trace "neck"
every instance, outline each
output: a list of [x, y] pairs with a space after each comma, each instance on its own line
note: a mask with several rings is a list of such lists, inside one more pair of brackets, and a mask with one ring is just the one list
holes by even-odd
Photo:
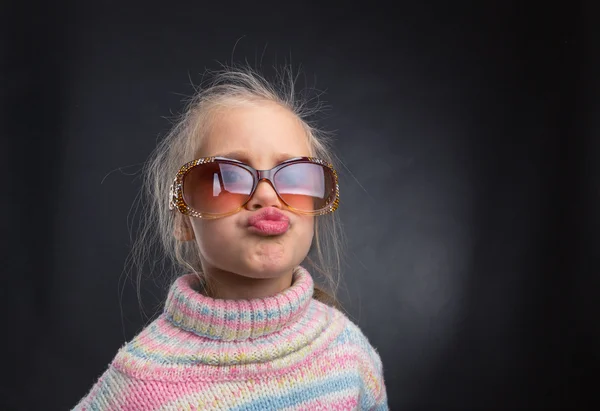
[[206, 295], [214, 299], [245, 300], [270, 297], [282, 292], [290, 287], [292, 283], [293, 270], [277, 276], [273, 278], [255, 278], [249, 277], [212, 267], [207, 267], [205, 264], [203, 268], [205, 275], [205, 287]]

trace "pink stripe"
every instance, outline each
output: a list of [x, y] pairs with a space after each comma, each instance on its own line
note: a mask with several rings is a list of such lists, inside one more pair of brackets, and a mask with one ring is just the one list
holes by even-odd
[[[199, 337], [191, 332], [183, 331], [173, 327], [171, 323], [167, 320], [163, 318], [159, 318], [156, 322], [158, 332], [164, 336], [171, 337], [183, 342], [197, 340]], [[173, 352], [173, 348], [153, 338], [151, 333], [143, 333], [135, 343], [136, 348], [141, 349], [145, 352], [149, 352], [160, 351], [163, 356]], [[325, 311], [315, 310], [314, 315], [311, 319], [307, 320], [301, 328], [295, 329], [293, 333], [281, 339], [287, 342], [292, 341], [299, 335], [306, 335], [309, 330], [313, 329], [315, 320], [316, 322], [326, 315]], [[247, 342], [236, 342], [228, 352], [243, 351], [247, 351], [248, 346], [256, 347], [251, 340]], [[177, 353], [181, 355], [192, 354], [197, 354], [198, 345], [187, 347], [182, 347], [179, 343]], [[226, 348], [221, 343], [218, 349], [211, 352], [221, 352]], [[268, 344], [262, 344], [265, 349], [270, 349]], [[277, 331], [280, 335], [288, 330], [284, 330]], [[278, 338], [276, 332], [272, 337]], [[207, 337], [204, 341], [212, 341]], [[176, 336], [172, 331], [177, 331]], [[175, 341], [172, 341], [174, 346]]]
[[[184, 303], [172, 305], [190, 321], [182, 321], [182, 324], [187, 325], [196, 326], [202, 323], [202, 329], [209, 329], [213, 327], [220, 329], [224, 328], [232, 330], [242, 330], [246, 331], [252, 328], [259, 329], [265, 328], [269, 324], [270, 328], [275, 329], [279, 326], [293, 319], [289, 314], [285, 316], [281, 316], [277, 322], [266, 318], [267, 314], [264, 311], [264, 320], [258, 320], [240, 319], [240, 322], [235, 323], [231, 320], [224, 319], [227, 316], [238, 311], [234, 309], [225, 310], [225, 313], [216, 317], [216, 312], [220, 307], [211, 308], [209, 314], [204, 314], [200, 312], [201, 306], [191, 306]], [[290, 313], [301, 311], [303, 307], [309, 304], [311, 300], [308, 300], [301, 306], [292, 307], [289, 312]], [[252, 309], [247, 310], [252, 312]]]
[[[269, 326], [274, 329], [276, 324], [269, 324], [268, 321], [260, 321], [239, 323], [234, 327], [226, 326], [231, 323], [231, 321], [223, 320], [213, 320], [211, 316], [200, 315], [199, 318], [200, 318], [199, 322], [209, 323], [209, 327], [201, 327], [205, 331], [209, 331], [214, 328], [218, 328], [219, 329], [224, 328], [235, 331], [238, 330], [248, 331], [250, 329], [261, 329], [265, 327]], [[186, 308], [181, 310], [187, 315], [191, 315], [194, 314], [190, 310]], [[185, 324], [185, 321], [183, 325], [196, 325], [194, 324]]]
[[[285, 367], [276, 370], [272, 368], [272, 363], [262, 363], [250, 364], [242, 366], [222, 367], [217, 367], [209, 369], [205, 367], [199, 367], [163, 366], [155, 364], [152, 365], [152, 371], [148, 370], [143, 371], [146, 373], [150, 373], [153, 378], [157, 379], [164, 378], [165, 375], [170, 375], [173, 381], [176, 372], [178, 376], [177, 381], [200, 381], [199, 378], [203, 381], [218, 378], [224, 381], [230, 381], [244, 379], [248, 376], [258, 377], [261, 373], [263, 378], [267, 376], [290, 378], [289, 374], [297, 370], [307, 375], [316, 375], [327, 376], [345, 370], [350, 366], [355, 366], [359, 362], [361, 357], [360, 353], [353, 350], [349, 353], [327, 352], [320, 356], [317, 361], [310, 363], [313, 357], [318, 356], [322, 350], [327, 348], [327, 343], [325, 346], [307, 356], [304, 360], [289, 367]], [[308, 363], [305, 372], [300, 369]], [[120, 368], [116, 363], [115, 368]]]
[[[233, 387], [227, 383], [203, 382], [197, 382], [191, 381], [165, 385], [159, 382], [155, 383], [151, 381], [138, 382], [122, 392], [121, 398], [127, 401], [127, 405], [119, 409], [134, 411], [142, 409], [154, 409], [181, 400], [185, 401], [188, 397], [196, 395], [201, 396], [208, 400], [207, 392], [226, 392], [231, 390], [233, 397], [240, 399], [242, 391], [251, 392], [257, 395], [247, 399], [251, 401], [261, 397], [263, 393], [272, 391], [272, 388], [278, 384], [276, 380], [258, 380], [250, 385], [245, 382], [240, 381]], [[345, 397], [341, 397], [329, 400], [325, 397], [320, 397], [303, 403], [296, 409], [303, 410], [345, 410], [358, 408], [358, 400], [355, 395], [349, 394]], [[224, 390], [220, 389], [224, 385], [228, 387]], [[322, 378], [311, 379], [316, 382]], [[244, 404], [236, 401], [237, 406]], [[287, 375], [280, 378], [291, 377]]]
[[155, 409], [183, 397], [196, 393], [206, 392], [215, 387], [214, 383], [198, 382], [190, 382], [165, 385], [160, 383], [146, 382], [140, 382], [124, 393], [124, 397], [127, 398], [127, 406], [122, 410], [133, 411], [137, 411], [147, 409]]
[[[184, 326], [215, 337], [220, 336], [224, 340], [254, 337], [278, 330], [297, 319], [309, 305], [312, 298], [313, 280], [309, 273], [299, 266], [294, 273], [294, 283], [291, 287], [272, 297], [259, 298], [248, 300], [225, 300], [215, 299], [205, 296], [197, 291], [199, 280], [193, 275], [185, 275], [178, 278], [171, 288], [165, 307], [165, 312], [172, 316], [175, 322]], [[252, 314], [263, 314], [263, 320], [251, 320]], [[208, 313], [203, 314], [202, 310], [208, 308]], [[226, 317], [238, 317], [231, 320]], [[268, 311], [272, 317], [267, 318]]]

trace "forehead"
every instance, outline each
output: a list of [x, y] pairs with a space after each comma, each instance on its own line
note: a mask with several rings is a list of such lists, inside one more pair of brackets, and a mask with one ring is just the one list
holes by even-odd
[[310, 149], [307, 136], [300, 120], [290, 111], [274, 103], [268, 102], [263, 102], [227, 108], [221, 108], [214, 113], [210, 128], [200, 147], [200, 156], [224, 156], [237, 159], [246, 162], [256, 168], [267, 169], [291, 157], [310, 156]]

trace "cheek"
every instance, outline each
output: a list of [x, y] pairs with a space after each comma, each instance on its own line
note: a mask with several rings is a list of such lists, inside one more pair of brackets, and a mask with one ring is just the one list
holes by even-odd
[[[245, 264], [244, 262], [252, 261], [258, 255], [264, 255], [265, 249], [265, 243], [262, 238], [250, 236], [244, 236], [239, 227], [233, 219], [236, 215], [228, 217], [212, 220], [193, 219], [192, 224], [198, 247], [203, 260], [208, 263], [219, 268], [232, 270], [236, 268], [238, 264]], [[293, 221], [292, 231], [286, 234], [283, 241], [273, 242], [278, 245], [279, 249], [283, 250], [289, 263], [298, 264], [305, 258], [308, 253], [313, 240], [315, 225], [315, 217], [311, 216], [296, 215]]]
[[314, 235], [315, 218], [314, 216], [302, 216], [302, 223], [306, 228], [306, 229], [309, 233], [310, 231], [311, 237], [313, 233]]
[[235, 225], [233, 222], [227, 220], [232, 217], [219, 218], [221, 219], [210, 220], [194, 219], [192, 225], [199, 250], [203, 257], [210, 261], [227, 255], [231, 253], [231, 248], [235, 245], [232, 240], [240, 234], [234, 231]]
[[296, 240], [299, 244], [298, 245], [303, 247], [309, 248], [312, 242], [314, 234], [315, 226], [315, 216], [300, 216], [297, 220], [295, 226], [296, 236], [297, 234]]

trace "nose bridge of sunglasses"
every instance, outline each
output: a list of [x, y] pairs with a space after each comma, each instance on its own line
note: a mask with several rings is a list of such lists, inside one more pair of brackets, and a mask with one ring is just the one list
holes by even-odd
[[277, 193], [277, 191], [275, 187], [274, 182], [271, 178], [262, 176], [260, 176], [257, 183], [256, 190], [257, 190], [261, 187], [261, 183], [265, 183], [267, 185], [276, 193]]
[[265, 182], [269, 184], [273, 189], [275, 189], [274, 184], [274, 174], [272, 170], [256, 170], [258, 175], [257, 185], [257, 189], [261, 182]]
[[256, 170], [258, 174], [258, 178], [259, 182], [264, 180], [268, 180], [272, 181], [272, 180], [274, 176], [274, 172], [271, 168], [271, 170]]

